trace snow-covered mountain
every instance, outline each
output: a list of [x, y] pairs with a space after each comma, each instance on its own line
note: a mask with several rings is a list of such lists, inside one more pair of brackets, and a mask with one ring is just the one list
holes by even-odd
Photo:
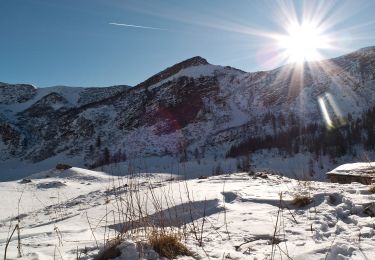
[[[303, 67], [287, 65], [271, 71], [249, 73], [230, 67], [212, 65], [200, 57], [194, 57], [170, 67], [134, 87], [118, 86], [103, 88], [75, 88], [62, 86], [38, 89], [30, 85], [20, 85], [0, 84], [0, 159], [4, 165], [0, 171], [4, 175], [9, 169], [37, 163], [41, 164], [61, 161], [96, 166], [125, 159], [169, 156], [181, 162], [211, 158], [233, 157], [272, 148], [284, 151], [280, 156], [290, 156], [300, 153], [307, 153], [324, 156], [337, 146], [337, 142], [323, 147], [312, 147], [316, 139], [326, 135], [326, 127], [342, 129], [344, 138], [350, 135], [344, 129], [355, 127], [357, 118], [362, 127], [364, 114], [375, 106], [375, 47], [368, 47], [338, 58], [317, 62], [305, 63]], [[346, 148], [340, 156], [363, 148], [366, 143], [371, 143], [371, 131], [360, 133], [363, 137]]]

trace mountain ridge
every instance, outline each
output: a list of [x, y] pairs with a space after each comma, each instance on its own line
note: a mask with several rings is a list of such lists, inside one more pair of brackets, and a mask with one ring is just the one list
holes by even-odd
[[[194, 56], [180, 61], [173, 65], [149, 77], [145, 80], [133, 86], [125, 84], [118, 84], [104, 87], [100, 86], [92, 87], [74, 86], [62, 85], [58, 85], [43, 87], [44, 88], [54, 88], [58, 87], [73, 88], [82, 88], [86, 89], [91, 88], [95, 89], [98, 88], [104, 88], [120, 86], [134, 87], [144, 85], [146, 81], [158, 75], [175, 67], [179, 67], [185, 68], [189, 66], [206, 65], [214, 65], [207, 61], [204, 57], [197, 55], [199, 56]], [[342, 58], [348, 55], [364, 53], [365, 54], [369, 52], [369, 51], [374, 52], [375, 50], [375, 46], [366, 46], [368, 47], [363, 47], [354, 50], [348, 53], [337, 56], [332, 58], [319, 60], [315, 61], [308, 61], [304, 63], [316, 63], [323, 62], [327, 60], [333, 60]], [[250, 71], [245, 71], [241, 69], [236, 68], [232, 66], [224, 66], [226, 67], [238, 70], [242, 72], [251, 73], [257, 73], [268, 72], [281, 69], [286, 66], [293, 66], [293, 63], [288, 63], [277, 67], [273, 69], [266, 70]], [[0, 87], [3, 85], [7, 85], [16, 87], [19, 85], [25, 85], [30, 86], [36, 89], [42, 89], [32, 84], [24, 83], [9, 83], [0, 81]], [[215, 66], [220, 66], [219, 64]]]
[[[332, 116], [336, 116], [334, 109], [338, 107], [342, 116], [347, 117], [349, 112], [354, 119], [361, 118], [365, 111], [375, 105], [375, 56], [374, 47], [370, 47], [323, 62], [310, 63], [300, 72], [296, 71], [292, 65], [286, 65], [273, 70], [250, 73], [233, 68], [209, 64], [204, 58], [198, 56], [182, 61], [154, 75], [134, 87], [122, 85], [103, 88], [75, 88], [59, 86], [39, 89], [27, 84], [26, 92], [18, 95], [16, 90], [12, 92], [12, 103], [0, 101], [0, 160], [7, 162], [11, 160], [18, 160], [29, 164], [48, 162], [52, 157], [61, 156], [63, 161], [75, 160], [92, 167], [127, 158], [147, 158], [151, 156], [170, 156], [180, 161], [193, 160], [200, 158], [225, 158], [232, 147], [248, 141], [248, 138], [263, 138], [268, 135], [274, 138], [298, 125], [300, 129], [310, 124], [324, 125], [319, 99], [325, 100]], [[11, 88], [9, 84], [1, 83], [0, 91]], [[328, 93], [335, 104], [330, 104], [329, 98], [324, 97]], [[298, 140], [290, 139], [293, 145]], [[109, 158], [102, 157], [109, 153]]]

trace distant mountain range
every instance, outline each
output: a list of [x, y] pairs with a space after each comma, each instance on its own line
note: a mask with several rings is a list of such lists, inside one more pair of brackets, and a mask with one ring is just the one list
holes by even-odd
[[310, 154], [316, 165], [321, 158], [327, 157], [334, 163], [338, 157], [350, 155], [353, 159], [362, 151], [372, 151], [374, 147], [372, 141], [374, 134], [375, 116], [371, 118], [375, 104], [375, 47], [368, 47], [337, 58], [316, 62], [305, 63], [303, 68], [289, 64], [274, 70], [249, 73], [233, 68], [209, 64], [203, 57], [194, 57], [172, 66], [134, 87], [123, 85], [99, 88], [81, 88], [61, 86], [40, 89], [30, 85], [0, 83], [0, 165], [3, 164], [0, 174], [5, 174], [9, 165], [18, 166], [48, 163], [52, 161], [75, 162], [91, 167], [137, 158], [168, 156], [182, 162], [214, 158], [216, 162], [229, 157], [234, 158], [263, 151], [270, 152], [279, 157], [293, 156], [299, 153]]

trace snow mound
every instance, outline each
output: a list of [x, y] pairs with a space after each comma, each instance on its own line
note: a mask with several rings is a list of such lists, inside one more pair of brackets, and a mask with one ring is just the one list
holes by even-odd
[[107, 174], [102, 172], [94, 171], [76, 167], [72, 167], [72, 168], [64, 170], [52, 169], [45, 171], [40, 172], [29, 176], [28, 179], [35, 179], [54, 178], [65, 179], [83, 181], [105, 181], [110, 176]]
[[65, 184], [60, 181], [51, 181], [49, 182], [43, 182], [36, 185], [37, 188], [40, 189], [42, 189], [57, 188], [62, 187], [67, 185]]
[[340, 165], [340, 166], [327, 173], [328, 174], [332, 174], [351, 175], [358, 175], [371, 174], [375, 174], [375, 162], [363, 162], [359, 163], [353, 163]]

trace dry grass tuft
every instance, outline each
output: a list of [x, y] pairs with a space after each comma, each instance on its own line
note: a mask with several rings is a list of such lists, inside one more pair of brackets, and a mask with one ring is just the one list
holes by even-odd
[[121, 240], [117, 239], [115, 239], [113, 240], [108, 242], [108, 243], [98, 254], [94, 259], [95, 260], [106, 260], [108, 259], [117, 257], [121, 255], [121, 251], [116, 247], [121, 243]]
[[303, 207], [309, 205], [313, 200], [310, 196], [306, 195], [299, 194], [295, 194], [293, 199], [292, 204], [298, 207]]
[[372, 193], [375, 193], [375, 184], [373, 184], [369, 187], [368, 191]]
[[166, 234], [168, 233], [153, 231], [149, 237], [149, 242], [152, 247], [160, 256], [165, 257], [169, 259], [173, 259], [177, 257], [178, 256], [193, 256], [193, 254], [185, 245], [181, 243], [179, 237], [175, 234]]

